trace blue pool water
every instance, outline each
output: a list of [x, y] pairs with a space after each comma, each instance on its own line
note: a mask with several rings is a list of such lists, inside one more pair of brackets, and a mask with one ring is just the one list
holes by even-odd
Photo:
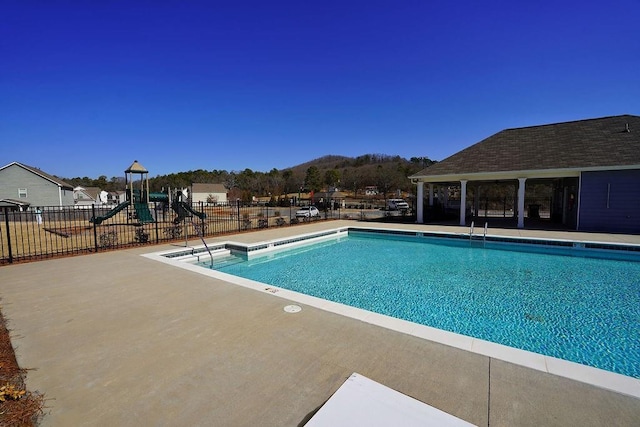
[[384, 238], [351, 235], [341, 239], [250, 259], [233, 256], [219, 262], [213, 268], [227, 273], [433, 327], [640, 378], [640, 262], [607, 260], [470, 247], [469, 243], [445, 244], [428, 239]]

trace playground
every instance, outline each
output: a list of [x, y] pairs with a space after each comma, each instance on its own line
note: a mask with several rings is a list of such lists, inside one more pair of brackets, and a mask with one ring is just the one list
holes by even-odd
[[182, 200], [184, 196], [183, 192], [177, 190], [173, 198], [169, 189], [166, 193], [149, 193], [149, 185], [148, 170], [136, 160], [125, 172], [125, 185], [126, 201], [122, 202], [102, 216], [94, 216], [89, 220], [98, 225], [122, 212], [126, 213], [126, 223], [139, 226], [149, 223], [157, 222], [156, 218], [149, 208], [151, 202], [162, 203], [164, 214], [164, 206], [170, 206], [177, 216], [172, 221], [176, 225], [187, 219], [192, 219], [195, 217], [203, 221], [206, 217], [206, 214], [193, 209], [187, 203]]
[[[148, 170], [135, 160], [125, 172], [125, 188], [126, 200], [104, 214], [92, 216], [89, 221], [97, 226], [106, 227], [117, 225], [135, 227], [133, 232], [125, 232], [123, 237], [138, 243], [146, 243], [150, 241], [151, 234], [154, 230], [158, 241], [158, 224], [161, 223], [160, 227], [167, 239], [176, 239], [183, 235], [188, 236], [189, 232], [185, 229], [188, 221], [199, 238], [204, 238], [206, 213], [200, 212], [193, 209], [182, 199], [186, 196], [180, 191], [176, 191], [172, 196], [170, 189], [165, 193], [149, 193], [149, 187]], [[101, 231], [96, 239], [96, 244], [102, 248], [116, 246], [121, 236], [118, 231], [108, 229]], [[168, 205], [176, 215], [169, 223], [166, 218]], [[156, 228], [145, 226], [148, 224], [155, 224]], [[150, 209], [151, 203], [154, 203], [154, 211]]]
[[109, 250], [170, 242], [185, 244], [191, 238], [200, 238], [272, 228], [293, 226], [300, 223], [339, 219], [372, 220], [388, 217], [389, 213], [367, 204], [347, 205], [344, 209], [321, 211], [321, 215], [299, 220], [296, 216], [297, 206], [280, 207], [268, 206], [264, 201], [245, 206], [239, 202], [209, 204], [205, 203], [192, 204], [188, 195], [177, 189], [160, 192], [149, 192], [148, 170], [135, 160], [125, 171], [126, 188], [124, 201], [114, 206], [93, 205], [84, 207], [72, 206], [42, 206], [40, 212], [11, 210], [7, 208], [0, 210], [0, 265], [9, 263], [31, 261], [62, 256], [86, 254]]
[[[126, 200], [113, 207], [95, 205], [82, 210], [74, 206], [42, 206], [41, 224], [33, 211], [0, 211], [0, 264], [34, 260], [69, 255], [73, 255], [166, 242], [185, 242], [190, 238], [199, 238], [295, 224], [295, 210], [291, 208], [278, 208], [263, 206], [243, 206], [238, 203], [192, 206], [184, 193], [178, 190], [154, 193], [149, 192], [148, 170], [136, 161], [125, 171], [126, 187]], [[314, 220], [331, 219], [323, 217]]]

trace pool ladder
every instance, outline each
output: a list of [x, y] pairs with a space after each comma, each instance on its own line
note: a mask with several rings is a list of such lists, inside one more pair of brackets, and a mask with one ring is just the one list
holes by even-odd
[[[474, 221], [472, 221], [471, 224], [469, 234], [470, 245], [472, 245], [474, 238], [475, 237], [478, 239], [480, 238], [479, 234], [478, 236], [474, 236]], [[486, 241], [486, 237], [488, 228], [488, 224], [489, 223], [485, 222], [483, 235], [482, 236], [482, 243], [483, 247], [485, 247]]]

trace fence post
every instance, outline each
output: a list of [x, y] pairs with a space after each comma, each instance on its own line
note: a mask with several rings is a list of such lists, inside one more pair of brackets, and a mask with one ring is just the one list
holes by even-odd
[[155, 223], [155, 230], [156, 244], [159, 243], [158, 223], [158, 202], [154, 202]]
[[92, 218], [94, 219], [93, 223], [94, 241], [94, 247], [96, 254], [98, 251], [98, 246], [97, 229], [97, 225], [95, 219], [96, 217], [95, 204], [92, 204]]
[[238, 228], [238, 232], [242, 231], [241, 230], [240, 213], [240, 200], [238, 199], [236, 200], [237, 206], [237, 214]]
[[11, 242], [9, 226], [8, 215], [8, 207], [4, 207], [5, 224], [6, 228], [7, 239], [8, 249], [9, 259], [9, 263], [13, 263], [12, 247]]

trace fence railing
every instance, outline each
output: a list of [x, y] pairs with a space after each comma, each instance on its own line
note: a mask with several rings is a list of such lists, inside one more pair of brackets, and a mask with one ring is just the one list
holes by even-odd
[[[475, 216], [480, 217], [501, 217], [505, 218], [517, 215], [516, 211], [515, 200], [512, 198], [480, 198], [477, 203], [469, 203], [472, 207], [476, 206]], [[540, 218], [549, 219], [551, 211], [551, 200], [548, 198], [531, 198], [529, 197], [525, 199], [525, 207], [524, 216], [531, 219]]]
[[[206, 237], [267, 228], [289, 226], [307, 222], [334, 219], [373, 219], [390, 214], [374, 207], [362, 204], [342, 208], [321, 210], [319, 217], [307, 218], [296, 218], [297, 206], [278, 207], [262, 206], [247, 206], [239, 203], [223, 204], [196, 204], [190, 207], [195, 211], [207, 214], [204, 220], [194, 216], [180, 219], [167, 203], [153, 202], [148, 205], [154, 222], [140, 223], [132, 206], [112, 214], [114, 206], [56, 206], [42, 207], [38, 210], [18, 211], [5, 207], [0, 209], [0, 265], [16, 262], [37, 260], [60, 256], [95, 253], [115, 249], [191, 239], [197, 239], [201, 234]], [[90, 219], [109, 216], [98, 224]]]

